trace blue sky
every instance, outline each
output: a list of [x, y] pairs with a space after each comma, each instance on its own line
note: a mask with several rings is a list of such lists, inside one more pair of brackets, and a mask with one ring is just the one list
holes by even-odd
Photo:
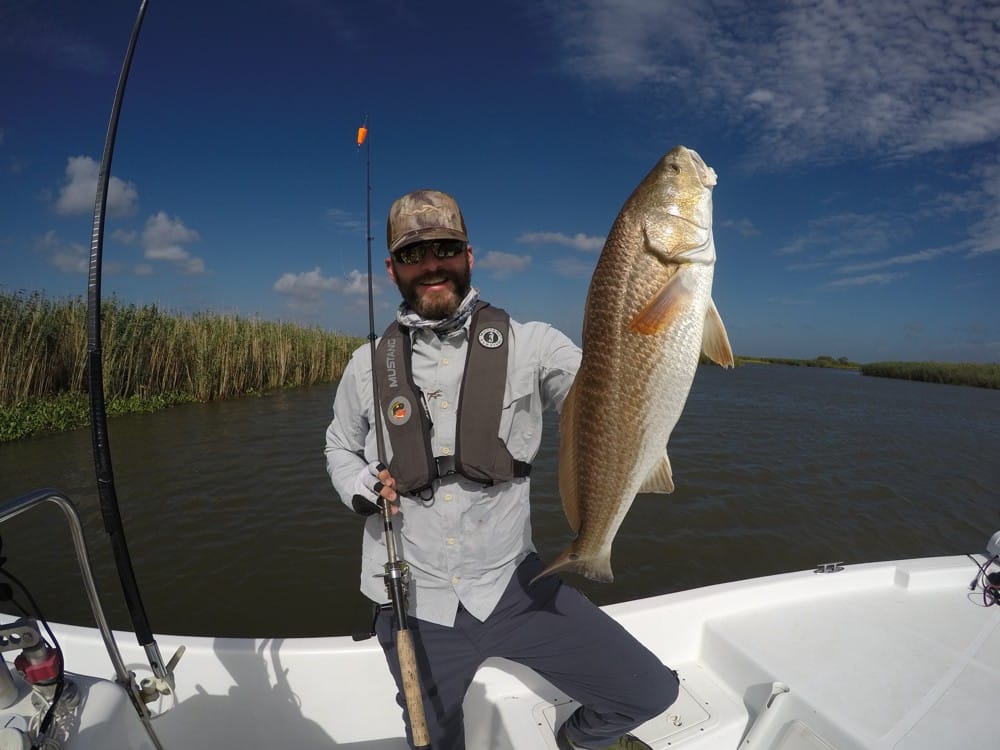
[[[578, 341], [587, 286], [608, 229], [626, 198], [660, 156], [678, 143], [697, 150], [715, 171], [716, 299], [736, 354], [788, 357], [845, 356], [858, 362], [897, 359], [1000, 362], [1000, 5], [980, 1], [822, 0], [779, 2], [598, 0], [459, 3], [150, 0], [126, 95], [115, 155], [104, 252], [104, 295], [183, 312], [210, 311], [304, 322], [361, 335], [366, 334], [365, 152], [354, 147], [356, 127], [369, 116], [378, 326], [388, 322], [399, 298], [382, 273], [385, 215], [394, 197], [421, 186], [450, 191], [462, 205], [476, 256], [474, 279], [486, 298], [523, 320], [547, 320]], [[43, 290], [51, 296], [85, 295], [96, 176], [116, 83], [139, 2], [8, 1], [0, 11], [0, 289]]]

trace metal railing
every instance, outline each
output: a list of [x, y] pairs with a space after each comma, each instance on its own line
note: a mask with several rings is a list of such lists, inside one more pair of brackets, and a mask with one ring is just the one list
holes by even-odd
[[0, 505], [0, 524], [44, 503], [51, 502], [59, 507], [68, 522], [85, 590], [96, 624], [104, 643], [119, 683], [127, 692], [155, 748], [164, 750], [151, 724], [151, 717], [132, 673], [127, 668], [105, 615], [95, 583], [83, 528], [76, 506], [64, 493], [54, 489], [45, 488], [30, 492]]

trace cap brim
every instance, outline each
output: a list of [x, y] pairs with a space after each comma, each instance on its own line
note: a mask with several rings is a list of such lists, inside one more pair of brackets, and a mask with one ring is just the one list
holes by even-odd
[[401, 236], [388, 248], [388, 252], [391, 253], [400, 248], [418, 241], [440, 239], [450, 239], [459, 240], [467, 243], [468, 239], [466, 234], [460, 231], [453, 229], [437, 227], [429, 227], [410, 232]]

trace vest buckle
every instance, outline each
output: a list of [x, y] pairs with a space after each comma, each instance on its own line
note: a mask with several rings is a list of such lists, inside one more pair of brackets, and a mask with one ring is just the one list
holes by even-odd
[[437, 473], [438, 477], [445, 477], [457, 473], [455, 458], [452, 454], [448, 456], [436, 456], [435, 460], [437, 467]]

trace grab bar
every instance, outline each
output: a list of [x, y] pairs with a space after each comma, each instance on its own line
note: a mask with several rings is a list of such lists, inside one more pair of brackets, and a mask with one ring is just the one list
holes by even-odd
[[95, 620], [117, 676], [117, 681], [126, 689], [155, 748], [159, 750], [163, 748], [151, 724], [151, 717], [146, 705], [141, 698], [140, 691], [133, 674], [127, 668], [105, 616], [95, 584], [82, 524], [76, 507], [66, 495], [55, 489], [45, 488], [30, 492], [0, 505], [0, 524], [34, 507], [50, 501], [61, 509], [69, 525], [84, 586]]

